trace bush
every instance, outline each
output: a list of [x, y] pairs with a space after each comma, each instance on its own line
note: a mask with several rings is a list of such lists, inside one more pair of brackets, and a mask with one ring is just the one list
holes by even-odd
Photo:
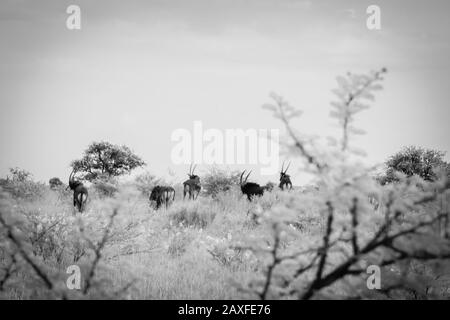
[[44, 183], [36, 182], [32, 179], [32, 174], [22, 169], [18, 168], [10, 168], [10, 175], [5, 179], [0, 179], [0, 185], [5, 191], [9, 192], [12, 196], [16, 198], [27, 199], [29, 200], [42, 197], [47, 189], [47, 187]]
[[202, 188], [204, 189], [204, 193], [213, 197], [214, 199], [221, 192], [225, 192], [230, 190], [234, 186], [239, 185], [239, 179], [240, 173], [236, 171], [232, 172], [228, 172], [224, 170], [219, 169], [216, 167], [212, 167], [206, 174], [202, 179]]
[[59, 178], [55, 177], [49, 180], [49, 184], [50, 188], [54, 190], [60, 188], [61, 186], [62, 188], [64, 184], [63, 183]]
[[146, 172], [137, 176], [136, 176], [133, 183], [138, 191], [140, 191], [145, 197], [149, 197], [153, 188], [157, 185], [160, 184], [164, 184], [163, 181], [155, 176], [148, 172]]
[[379, 177], [379, 181], [383, 184], [394, 182], [398, 182], [399, 180], [398, 174], [403, 174], [409, 177], [416, 175], [427, 181], [435, 181], [437, 178], [437, 172], [442, 169], [450, 178], [450, 165], [443, 160], [445, 153], [441, 151], [412, 146], [408, 146], [390, 157], [386, 162], [386, 170], [385, 174]]
[[92, 185], [97, 194], [100, 198], [107, 197], [113, 197], [116, 193], [118, 190], [118, 182], [112, 177], [108, 177], [104, 175], [97, 178], [99, 179], [94, 180]]

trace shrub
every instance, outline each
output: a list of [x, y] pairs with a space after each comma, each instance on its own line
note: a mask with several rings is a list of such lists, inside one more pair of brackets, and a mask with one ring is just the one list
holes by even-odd
[[225, 192], [230, 190], [234, 186], [239, 185], [239, 177], [240, 173], [236, 171], [230, 173], [230, 172], [213, 167], [202, 178], [202, 188], [204, 189], [204, 193], [213, 197], [214, 199], [221, 192]]
[[49, 180], [49, 184], [50, 188], [54, 190], [59, 188], [63, 186], [64, 185], [63, 183], [59, 178], [55, 177]]
[[445, 153], [441, 151], [412, 146], [408, 146], [390, 157], [386, 162], [386, 170], [385, 174], [379, 177], [379, 181], [383, 184], [399, 181], [398, 174], [403, 174], [409, 177], [416, 175], [427, 181], [435, 181], [437, 178], [437, 171], [442, 170], [450, 177], [450, 165], [443, 160]]
[[145, 197], [148, 197], [151, 193], [152, 189], [157, 185], [160, 184], [164, 184], [163, 181], [155, 176], [148, 172], [139, 175], [135, 177], [133, 184], [135, 185], [137, 190], [141, 192]]
[[118, 182], [113, 177], [109, 177], [104, 175], [98, 177], [98, 179], [94, 180], [92, 185], [97, 194], [100, 198], [107, 197], [113, 197], [116, 193], [118, 190]]
[[19, 168], [10, 168], [10, 175], [5, 179], [0, 179], [0, 187], [1, 187], [15, 197], [15, 198], [28, 199], [28, 200], [42, 197], [47, 189], [47, 186], [43, 183], [39, 182], [35, 182], [32, 178], [32, 174], [26, 171]]

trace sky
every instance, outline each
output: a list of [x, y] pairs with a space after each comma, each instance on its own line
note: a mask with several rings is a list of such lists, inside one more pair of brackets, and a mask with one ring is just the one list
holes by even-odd
[[[201, 121], [205, 129], [282, 129], [281, 123], [260, 107], [270, 101], [269, 94], [274, 91], [304, 112], [295, 125], [299, 131], [317, 135], [339, 137], [339, 130], [329, 113], [337, 76], [350, 72], [362, 73], [386, 67], [388, 72], [383, 83], [384, 90], [377, 93], [371, 108], [358, 115], [356, 124], [368, 133], [353, 142], [367, 152], [366, 163], [379, 163], [408, 144], [449, 151], [450, 87], [450, 2], [445, 0], [417, 1], [396, 0], [376, 1], [233, 0], [65, 1], [1, 0], [0, 8], [0, 176], [6, 176], [9, 168], [18, 166], [31, 172], [37, 180], [45, 181], [56, 176], [65, 181], [70, 173], [69, 162], [80, 157], [91, 141], [104, 141], [127, 145], [147, 163], [147, 170], [159, 176], [171, 176], [174, 180], [186, 178], [189, 165], [174, 164], [170, 154], [175, 144], [170, 137], [176, 129], [193, 130], [194, 121]], [[81, 8], [81, 30], [68, 30], [66, 8], [73, 3]], [[381, 8], [381, 30], [368, 30], [366, 8], [373, 3]], [[230, 169], [253, 168], [255, 181], [277, 180], [276, 176], [262, 177], [255, 166], [228, 165]], [[303, 174], [296, 170], [296, 158], [290, 169], [294, 184], [304, 183]], [[208, 170], [207, 166], [199, 164], [199, 174]]]

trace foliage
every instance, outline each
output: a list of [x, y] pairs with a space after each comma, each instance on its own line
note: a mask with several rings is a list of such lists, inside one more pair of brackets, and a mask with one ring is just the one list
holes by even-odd
[[92, 181], [102, 176], [106, 175], [110, 177], [116, 177], [125, 174], [130, 173], [133, 169], [144, 166], [145, 162], [131, 151], [127, 146], [122, 146], [114, 145], [108, 142], [93, 142], [85, 151], [83, 157], [79, 160], [73, 161], [71, 165], [76, 171], [80, 171], [84, 173], [84, 180]]
[[435, 181], [437, 178], [437, 172], [440, 170], [446, 171], [448, 176], [450, 172], [449, 164], [443, 160], [445, 153], [441, 151], [412, 146], [408, 146], [390, 157], [386, 162], [386, 173], [380, 177], [380, 182], [383, 184], [400, 181], [399, 180], [398, 174], [403, 174], [409, 177], [416, 175], [427, 181]]
[[[412, 261], [421, 263], [434, 262], [439, 276], [450, 257], [449, 222], [449, 213], [431, 205], [448, 192], [450, 184], [445, 175], [438, 178], [435, 183], [422, 180], [418, 177], [404, 178], [399, 184], [382, 187], [370, 176], [371, 170], [350, 155], [361, 154], [353, 148], [349, 148], [350, 133], [357, 133], [350, 125], [353, 114], [368, 107], [356, 102], [360, 98], [373, 99], [371, 90], [382, 88], [374, 85], [385, 69], [366, 76], [351, 77], [352, 81], [338, 78], [339, 89], [335, 92], [341, 99], [341, 103], [333, 103], [334, 110], [331, 115], [337, 119], [343, 131], [341, 141], [331, 148], [318, 150], [318, 146], [312, 146], [291, 127], [290, 121], [301, 114], [280, 96], [272, 95], [276, 103], [263, 106], [284, 122], [291, 144], [287, 147], [293, 156], [299, 155], [320, 186], [320, 192], [310, 194], [302, 202], [302, 197], [292, 196], [291, 200], [271, 208], [263, 216], [262, 223], [270, 231], [271, 237], [268, 247], [259, 239], [244, 237], [236, 247], [249, 248], [264, 262], [264, 267], [258, 276], [241, 286], [241, 290], [249, 296], [264, 299], [282, 298], [286, 297], [302, 299], [333, 297], [366, 297], [368, 290], [364, 286], [367, 263], [383, 268], [395, 266], [401, 268]], [[302, 210], [305, 202], [314, 202], [317, 208], [316, 219], [321, 221], [320, 235], [309, 235], [305, 238], [301, 229], [294, 227], [298, 212]], [[412, 288], [401, 270], [401, 276], [394, 276], [383, 283], [383, 293], [388, 296], [394, 291], [406, 297], [410, 292], [417, 292], [417, 288]], [[380, 200], [382, 208], [375, 212], [368, 199], [375, 194]], [[443, 232], [435, 233], [436, 225], [443, 226]], [[418, 214], [425, 209], [427, 214]]]
[[240, 173], [237, 171], [230, 172], [220, 169], [216, 167], [212, 167], [202, 178], [202, 186], [204, 190], [204, 194], [212, 196], [214, 199], [221, 192], [225, 192], [230, 190], [234, 186], [239, 185], [239, 179]]
[[49, 185], [51, 189], [56, 189], [62, 186], [63, 186], [63, 182], [58, 178], [56, 177], [49, 179]]
[[165, 184], [162, 180], [158, 178], [154, 175], [148, 172], [146, 172], [136, 176], [134, 179], [134, 184], [136, 187], [142, 194], [143, 195], [147, 197], [151, 194], [152, 189], [157, 185], [160, 184]]
[[29, 171], [22, 169], [18, 167], [14, 167], [16, 168], [9, 168], [10, 174], [6, 179], [14, 182], [24, 182], [32, 180], [32, 175]]
[[47, 187], [42, 183], [34, 181], [31, 173], [25, 170], [18, 168], [10, 168], [10, 175], [5, 179], [0, 179], [0, 186], [4, 190], [9, 192], [13, 197], [17, 198], [26, 199], [30, 199], [42, 197]]
[[[106, 292], [102, 288], [110, 286], [108, 279], [104, 277], [107, 266], [103, 260], [108, 248], [118, 239], [123, 239], [122, 232], [123, 228], [129, 232], [131, 224], [118, 221], [119, 209], [113, 205], [111, 215], [100, 211], [93, 216], [71, 216], [68, 211], [62, 212], [57, 209], [51, 212], [51, 206], [42, 209], [47, 209], [45, 215], [41, 208], [36, 209], [23, 203], [19, 206], [17, 202], [5, 192], [0, 192], [0, 297], [4, 297], [7, 288], [13, 288], [19, 285], [23, 292], [22, 298], [36, 298], [35, 293], [40, 295], [36, 297], [57, 298], [115, 298], [122, 294], [121, 290], [110, 290]], [[80, 291], [70, 291], [66, 286], [66, 276], [64, 265], [76, 264], [82, 269], [84, 277], [83, 285]], [[47, 203], [55, 199], [45, 199]], [[56, 195], [50, 192], [47, 196]], [[103, 274], [98, 274], [101, 269]]]
[[92, 186], [98, 196], [102, 198], [103, 197], [113, 197], [116, 193], [118, 190], [118, 181], [113, 177], [109, 176], [105, 174], [102, 174], [97, 177], [93, 182]]
[[374, 71], [367, 75], [365, 74], [356, 74], [348, 73], [346, 77], [340, 76], [337, 77], [338, 88], [333, 90], [333, 93], [338, 97], [338, 101], [333, 101], [331, 104], [333, 108], [330, 114], [331, 117], [336, 119], [342, 128], [341, 149], [343, 151], [349, 148], [349, 144], [350, 134], [363, 134], [364, 131], [352, 125], [355, 115], [364, 110], [369, 108], [366, 101], [374, 101], [374, 91], [382, 90], [382, 86], [378, 83], [383, 79], [382, 74], [388, 71], [384, 68], [379, 71]]

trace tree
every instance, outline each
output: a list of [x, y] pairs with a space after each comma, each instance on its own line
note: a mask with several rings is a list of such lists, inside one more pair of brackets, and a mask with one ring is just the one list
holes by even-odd
[[436, 172], [440, 168], [448, 171], [449, 165], [443, 159], [445, 152], [413, 146], [409, 146], [391, 156], [386, 162], [386, 171], [385, 175], [381, 176], [379, 180], [383, 184], [399, 181], [397, 174], [401, 173], [409, 177], [416, 175], [427, 181], [435, 181], [437, 177]]
[[73, 161], [71, 165], [76, 171], [85, 173], [83, 178], [90, 181], [96, 180], [100, 177], [114, 177], [129, 173], [134, 169], [145, 165], [145, 162], [131, 151], [127, 146], [121, 145], [123, 146], [114, 145], [108, 142], [93, 142], [85, 151], [82, 159]]

